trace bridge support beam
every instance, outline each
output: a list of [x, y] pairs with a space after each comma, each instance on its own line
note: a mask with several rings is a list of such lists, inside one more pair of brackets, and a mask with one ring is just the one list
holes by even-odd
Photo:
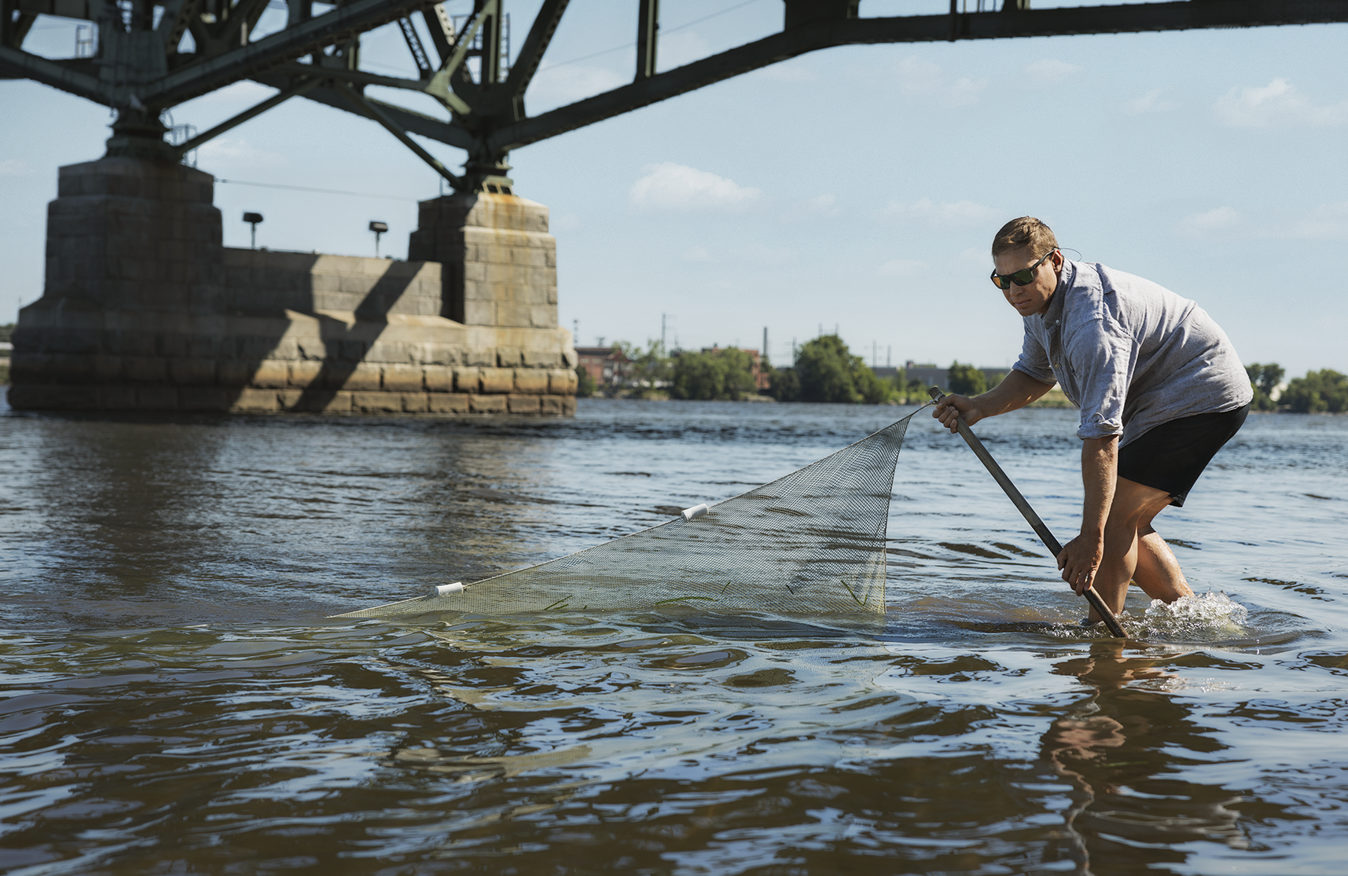
[[547, 208], [511, 195], [461, 195], [422, 202], [422, 228], [413, 235], [412, 261], [224, 248], [211, 175], [168, 160], [125, 154], [61, 168], [58, 198], [49, 205], [46, 284], [43, 297], [22, 309], [15, 335], [9, 402], [15, 409], [261, 412], [572, 414], [575, 406], [575, 355], [570, 334], [556, 325], [555, 241], [547, 232]]

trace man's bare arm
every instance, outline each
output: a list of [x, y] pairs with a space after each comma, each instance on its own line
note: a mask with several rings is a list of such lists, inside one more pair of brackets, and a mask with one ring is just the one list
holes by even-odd
[[1042, 383], [1017, 370], [1011, 370], [997, 386], [973, 398], [957, 395], [947, 395], [936, 407], [933, 416], [953, 433], [957, 431], [956, 418], [962, 414], [967, 425], [972, 425], [982, 419], [1022, 408], [1041, 397], [1051, 389], [1052, 385]]
[[1066, 545], [1057, 558], [1063, 579], [1079, 593], [1091, 585], [1103, 557], [1105, 527], [1112, 504], [1117, 481], [1118, 436], [1109, 436], [1104, 438], [1083, 440], [1081, 464], [1084, 493], [1083, 513], [1080, 534]]

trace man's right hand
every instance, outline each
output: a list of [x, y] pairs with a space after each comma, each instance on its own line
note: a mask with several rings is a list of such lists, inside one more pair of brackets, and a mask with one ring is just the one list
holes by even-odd
[[975, 406], [973, 400], [967, 397], [959, 395], [947, 395], [937, 403], [932, 416], [937, 419], [952, 433], [956, 433], [958, 429], [957, 419], [962, 416], [966, 425], [972, 425], [984, 417]]

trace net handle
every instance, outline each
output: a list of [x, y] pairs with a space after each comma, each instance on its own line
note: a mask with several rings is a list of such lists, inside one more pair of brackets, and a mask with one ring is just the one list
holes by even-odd
[[[1062, 553], [1063, 547], [987, 450], [957, 411], [957, 428], [960, 435], [1034, 530], [1055, 559]], [[1094, 589], [1089, 586], [1082, 594], [1101, 618], [1114, 636], [1122, 638], [1126, 635], [1117, 618]], [[929, 388], [929, 394], [936, 403], [946, 397], [937, 386]]]

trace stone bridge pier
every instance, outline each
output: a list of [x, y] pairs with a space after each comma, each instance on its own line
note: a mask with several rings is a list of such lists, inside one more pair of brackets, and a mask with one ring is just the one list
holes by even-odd
[[99, 160], [60, 168], [58, 197], [49, 206], [44, 296], [21, 310], [14, 338], [9, 403], [18, 410], [91, 410], [571, 415], [575, 410], [576, 360], [571, 334], [557, 325], [556, 245], [548, 230], [548, 208], [511, 194], [455, 194], [422, 202], [407, 261], [222, 247], [221, 212], [213, 205], [213, 176], [168, 159], [112, 154]]

